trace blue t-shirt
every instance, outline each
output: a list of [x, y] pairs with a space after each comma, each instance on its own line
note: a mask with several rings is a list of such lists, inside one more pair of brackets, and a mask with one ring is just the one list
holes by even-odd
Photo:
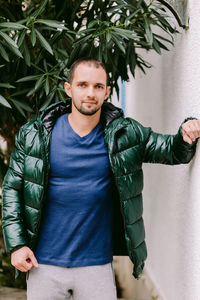
[[53, 129], [52, 134], [50, 150], [50, 175], [47, 206], [41, 227], [40, 235], [36, 251], [36, 257], [41, 264], [48, 264], [69, 267], [75, 267], [104, 264], [112, 261], [112, 223], [113, 219], [111, 183], [111, 174], [106, 145], [105, 145], [101, 123], [98, 124], [87, 136], [81, 137], [73, 131], [68, 121], [68, 113], [58, 118]]

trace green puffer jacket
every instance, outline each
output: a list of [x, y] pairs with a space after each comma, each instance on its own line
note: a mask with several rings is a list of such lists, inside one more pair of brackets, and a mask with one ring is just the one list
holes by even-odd
[[[138, 278], [144, 266], [144, 262], [147, 256], [144, 225], [142, 216], [143, 210], [142, 194], [143, 184], [142, 162], [160, 163], [174, 165], [172, 164], [188, 163], [194, 154], [196, 142], [191, 145], [184, 142], [182, 138], [181, 130], [175, 135], [163, 135], [152, 132], [151, 128], [146, 128], [133, 119], [123, 117], [122, 111], [109, 103], [104, 103], [102, 107], [101, 120], [104, 130], [106, 144], [108, 148], [108, 154], [113, 175], [115, 204], [114, 205], [114, 233], [113, 255], [126, 255], [128, 254], [134, 265], [133, 275]], [[37, 119], [26, 124], [21, 128], [17, 136], [15, 149], [11, 156], [9, 168], [4, 180], [3, 189], [3, 218], [2, 220], [5, 244], [8, 251], [12, 252], [27, 244], [34, 251], [37, 241], [42, 216], [46, 203], [46, 199], [48, 186], [50, 141], [52, 129], [57, 118], [67, 112], [71, 112], [71, 100], [67, 100], [66, 104], [60, 103], [52, 105], [43, 112]]]

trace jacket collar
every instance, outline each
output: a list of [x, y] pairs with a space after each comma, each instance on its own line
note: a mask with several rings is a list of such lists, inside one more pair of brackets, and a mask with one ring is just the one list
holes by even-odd
[[[71, 111], [71, 99], [66, 99], [68, 100], [64, 103], [65, 102], [60, 102], [52, 105], [48, 107], [42, 113], [39, 119], [41, 120], [45, 128], [49, 131], [51, 131], [57, 119], [57, 118], [66, 113], [70, 113]], [[102, 106], [101, 115], [101, 122], [103, 126], [103, 127], [107, 127], [113, 120], [122, 116], [123, 116], [123, 111], [119, 108], [108, 102], [104, 102]]]

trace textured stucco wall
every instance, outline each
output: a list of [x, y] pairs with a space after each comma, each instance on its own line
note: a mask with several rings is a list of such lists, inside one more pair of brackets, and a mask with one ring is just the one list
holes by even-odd
[[[145, 182], [144, 195], [144, 213], [149, 257], [145, 266], [165, 300], [200, 300], [200, 148], [198, 144], [196, 156], [190, 164], [173, 167], [169, 166], [145, 164], [144, 169], [144, 178]], [[187, 32], [180, 30], [181, 34], [176, 37], [175, 46], [170, 52], [166, 52], [161, 56], [156, 55], [146, 56], [155, 66], [144, 75], [138, 72], [135, 80], [131, 80], [126, 87], [126, 114], [136, 119], [146, 126], [150, 126], [156, 131], [166, 133], [176, 133], [180, 124], [186, 116], [200, 117], [200, 36], [199, 32], [200, 24], [200, 1], [189, 0], [190, 27]]]

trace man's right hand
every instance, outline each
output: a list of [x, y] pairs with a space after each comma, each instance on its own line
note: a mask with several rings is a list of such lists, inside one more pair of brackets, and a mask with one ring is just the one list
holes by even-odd
[[38, 267], [38, 263], [34, 255], [34, 254], [29, 247], [25, 246], [15, 251], [11, 254], [11, 263], [14, 267], [23, 272], [27, 272], [29, 270], [34, 266], [34, 267]]

